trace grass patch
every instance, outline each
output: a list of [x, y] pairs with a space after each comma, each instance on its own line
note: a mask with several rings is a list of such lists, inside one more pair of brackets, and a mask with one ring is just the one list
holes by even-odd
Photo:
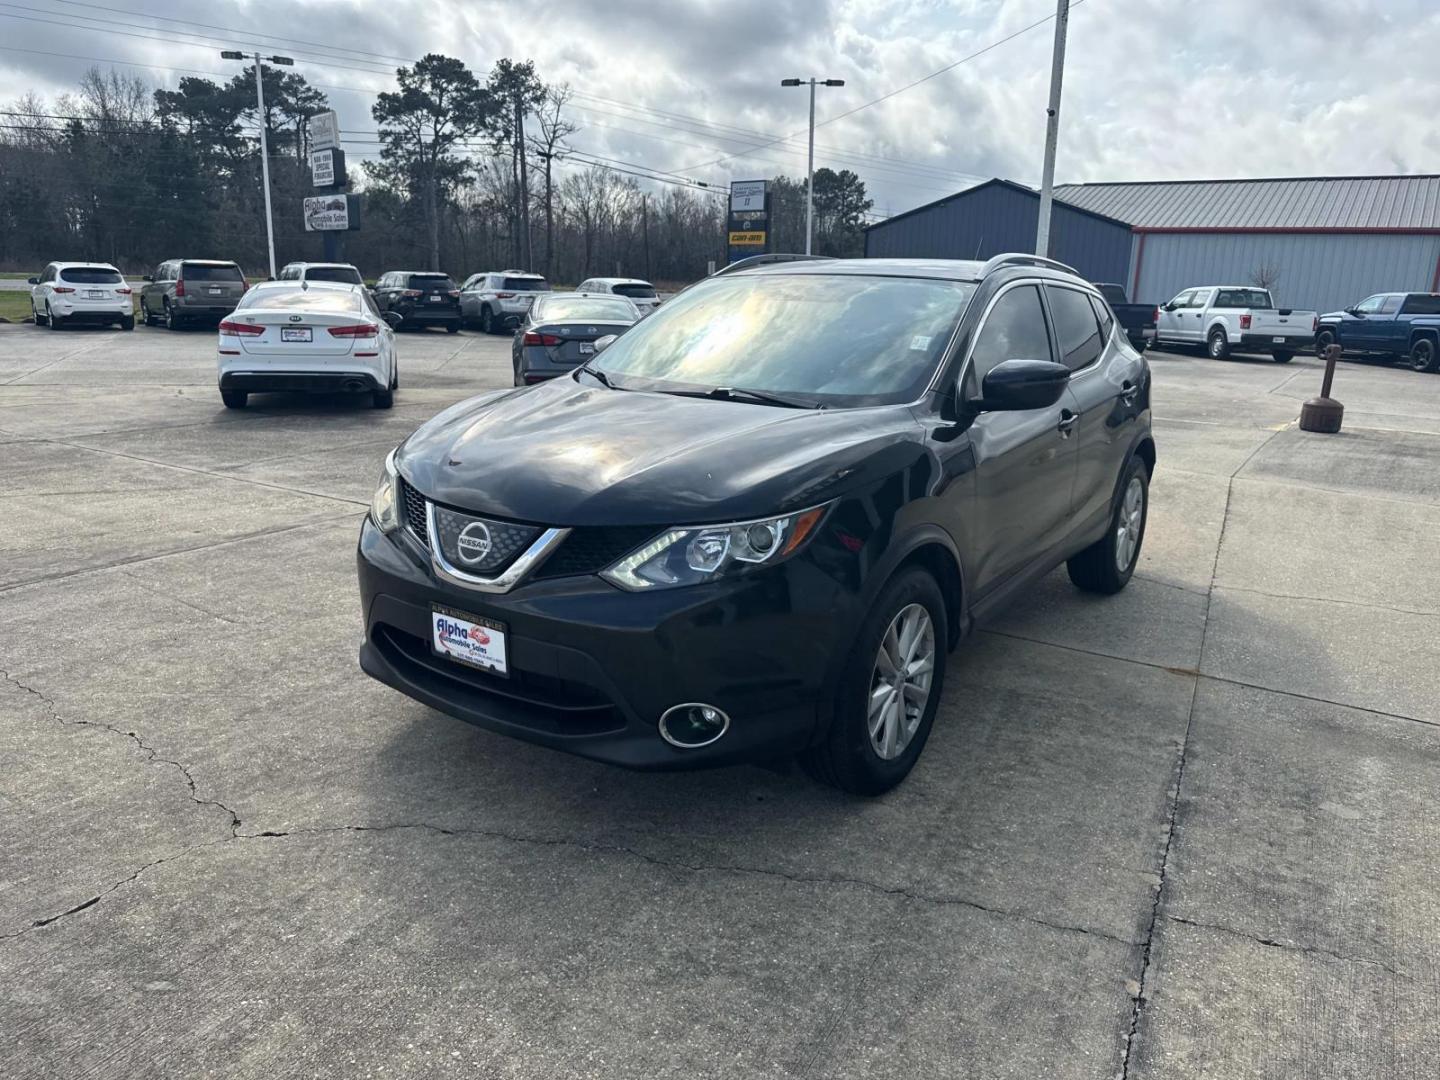
[[[30, 293], [23, 291], [5, 290], [0, 292], [0, 317], [11, 323], [30, 322], [31, 318]], [[138, 314], [138, 289], [132, 297], [132, 301]]]

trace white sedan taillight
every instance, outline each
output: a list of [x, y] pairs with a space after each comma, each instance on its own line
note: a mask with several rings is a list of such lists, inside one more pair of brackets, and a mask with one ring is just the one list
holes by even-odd
[[265, 329], [263, 326], [226, 320], [219, 323], [219, 335], [224, 336], [243, 336], [262, 335]]
[[378, 333], [378, 326], [371, 324], [357, 324], [329, 328], [328, 331], [331, 336], [339, 338], [357, 338], [376, 337]]

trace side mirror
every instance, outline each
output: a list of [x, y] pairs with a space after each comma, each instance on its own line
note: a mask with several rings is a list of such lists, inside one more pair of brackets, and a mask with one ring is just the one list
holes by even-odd
[[141, 279], [146, 282], [154, 282], [153, 274], [144, 274]]
[[1011, 359], [999, 363], [987, 373], [982, 382], [982, 399], [976, 403], [980, 411], [1022, 411], [1046, 408], [1056, 403], [1065, 391], [1071, 372], [1065, 365], [1050, 361], [1027, 359]]
[[40, 283], [40, 279], [37, 277], [29, 277], [27, 280], [28, 284], [33, 285], [37, 285]]
[[619, 335], [615, 334], [608, 334], [595, 340], [594, 344], [595, 350], [595, 355], [601, 353], [617, 340]]
[[1176, 310], [1177, 304], [1170, 302], [1162, 305], [1162, 310], [1169, 312]]
[[1343, 310], [1347, 314], [1353, 317], [1363, 317], [1363, 314], [1353, 307], [1349, 307]]
[[403, 320], [401, 315], [393, 311], [387, 311], [382, 313], [382, 317], [387, 324], [392, 328], [398, 327]]

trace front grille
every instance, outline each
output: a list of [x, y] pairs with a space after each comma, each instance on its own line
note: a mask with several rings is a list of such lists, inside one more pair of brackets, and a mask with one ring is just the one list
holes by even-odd
[[549, 578], [597, 573], [657, 535], [661, 530], [651, 526], [617, 526], [613, 527], [575, 527], [558, 547], [533, 575], [538, 578]]
[[504, 570], [533, 542], [540, 532], [539, 527], [500, 521], [450, 509], [437, 504], [434, 509], [437, 546], [451, 566], [468, 573], [494, 575]]
[[422, 544], [428, 547], [429, 539], [425, 499], [401, 476], [399, 482], [403, 499], [405, 516], [409, 529]]

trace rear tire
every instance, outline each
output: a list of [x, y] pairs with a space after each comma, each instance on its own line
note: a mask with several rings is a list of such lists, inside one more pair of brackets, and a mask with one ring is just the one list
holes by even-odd
[[46, 317], [41, 315], [34, 305], [32, 300], [32, 320], [36, 326], [42, 326], [47, 325]]
[[481, 331], [487, 335], [495, 333], [495, 320], [491, 309], [488, 305], [482, 308], [481, 319]]
[[1432, 373], [1440, 371], [1440, 350], [1437, 350], [1435, 341], [1429, 338], [1421, 338], [1416, 340], [1412, 346], [1408, 359], [1409, 365], [1415, 371]]
[[[904, 570], [887, 583], [861, 623], [855, 643], [838, 680], [830, 729], [823, 743], [801, 754], [801, 766], [817, 781], [857, 795], [879, 795], [898, 785], [910, 772], [927, 742], [941, 696], [949, 644], [944, 596], [934, 578], [924, 570], [916, 566]], [[919, 690], [894, 690], [883, 669], [882, 650], [888, 658], [906, 645], [889, 634], [892, 627], [907, 618], [916, 619], [922, 627], [928, 625], [928, 640], [923, 629], [909, 645], [910, 662], [901, 664], [908, 672], [923, 664], [926, 650], [930, 655], [930, 668], [912, 674], [910, 679], [926, 679], [923, 703], [917, 702], [918, 718], [911, 715], [906, 705]], [[896, 734], [890, 757], [881, 756], [887, 728], [892, 707], [886, 702], [898, 702], [894, 723], [909, 732], [903, 745]], [[876, 717], [877, 735], [871, 736], [871, 715]]]
[[53, 331], [59, 331], [63, 324], [60, 316], [55, 315], [47, 301], [46, 310], [46, 325]]
[[157, 321], [156, 317], [152, 314], [143, 298], [141, 299], [141, 320], [144, 325], [148, 327], [156, 325]]
[[1073, 584], [1085, 591], [1108, 595], [1116, 593], [1123, 589], [1132, 576], [1141, 551], [1148, 512], [1148, 470], [1142, 459], [1133, 455], [1127, 463], [1118, 489], [1119, 493], [1105, 536], [1067, 561], [1067, 571]]
[[133, 315], [129, 316], [125, 316], [120, 319], [120, 328], [124, 331], [133, 331], [136, 323], [135, 317]]
[[180, 316], [174, 310], [167, 300], [164, 306], [164, 323], [167, 329], [173, 331], [178, 331], [182, 328]]
[[1223, 360], [1230, 356], [1230, 348], [1226, 332], [1222, 329], [1217, 327], [1210, 332], [1207, 338], [1207, 352], [1212, 359]]
[[221, 395], [224, 406], [229, 409], [242, 409], [246, 407], [248, 400], [248, 392], [235, 390], [221, 390]]
[[1289, 363], [1292, 359], [1294, 354], [1292, 352], [1283, 350], [1277, 350], [1272, 352], [1272, 357], [1276, 363]]
[[372, 393], [372, 406], [377, 409], [390, 409], [394, 403], [394, 392], [391, 388], [384, 390], [377, 390]]
[[454, 334], [459, 332], [461, 328], [459, 322], [454, 324], [447, 324], [446, 328], [447, 334]]

